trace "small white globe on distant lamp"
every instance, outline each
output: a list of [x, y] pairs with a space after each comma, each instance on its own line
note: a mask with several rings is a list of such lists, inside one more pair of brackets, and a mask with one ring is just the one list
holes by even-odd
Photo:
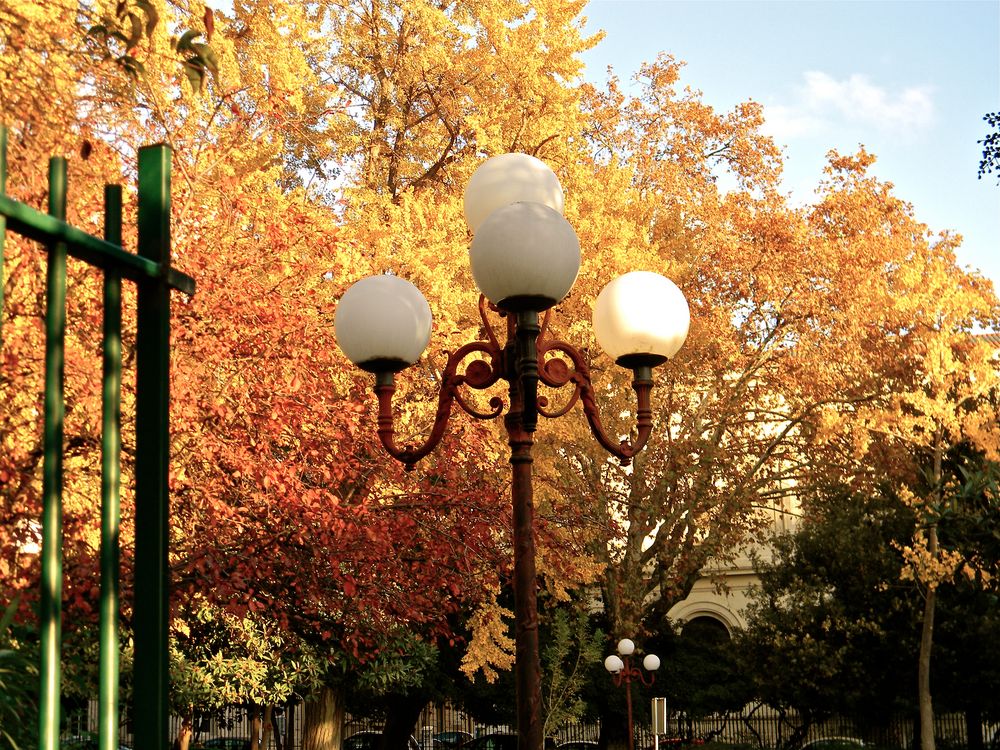
[[613, 674], [620, 672], [624, 667], [624, 662], [616, 655], [609, 655], [604, 661], [605, 670]]
[[647, 654], [643, 660], [643, 666], [647, 671], [654, 672], [660, 667], [661, 663], [659, 657], [654, 654]]
[[629, 656], [634, 652], [635, 646], [632, 640], [626, 638], [620, 640], [617, 645], [617, 652], [623, 656]]

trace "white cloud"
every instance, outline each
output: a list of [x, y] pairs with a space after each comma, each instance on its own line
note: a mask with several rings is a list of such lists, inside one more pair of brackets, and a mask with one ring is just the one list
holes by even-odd
[[796, 107], [781, 105], [767, 105], [764, 110], [765, 122], [763, 128], [764, 132], [780, 141], [792, 138], [814, 135], [823, 132], [825, 125], [824, 121], [816, 116]]
[[935, 111], [931, 88], [926, 86], [911, 86], [898, 91], [890, 91], [874, 84], [865, 75], [855, 74], [843, 80], [838, 80], [826, 73], [814, 71], [804, 73], [804, 85], [796, 89], [796, 102], [789, 104], [773, 104], [765, 107], [765, 131], [780, 141], [791, 138], [827, 134], [849, 126], [874, 128], [886, 134], [905, 136], [927, 128], [933, 123]]

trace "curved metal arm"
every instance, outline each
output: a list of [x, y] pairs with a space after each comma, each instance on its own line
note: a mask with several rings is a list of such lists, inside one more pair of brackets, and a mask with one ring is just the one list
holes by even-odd
[[[651, 365], [634, 366], [633, 388], [637, 395], [637, 433], [634, 441], [623, 440], [618, 443], [609, 437], [601, 421], [589, 369], [581, 351], [566, 342], [543, 340], [548, 328], [549, 312], [545, 313], [540, 325], [537, 313], [510, 314], [499, 310], [480, 295], [479, 310], [487, 340], [469, 343], [450, 354], [443, 373], [436, 414], [430, 435], [422, 446], [396, 446], [391, 402], [395, 389], [393, 373], [378, 373], [374, 390], [378, 399], [378, 435], [387, 452], [405, 465], [408, 470], [437, 446], [443, 437], [454, 401], [470, 415], [479, 419], [491, 419], [500, 416], [504, 406], [502, 398], [494, 397], [489, 401], [489, 412], [475, 409], [461, 394], [459, 388], [464, 385], [479, 390], [489, 388], [501, 379], [509, 380], [520, 392], [521, 413], [517, 417], [522, 428], [529, 432], [534, 430], [536, 413], [549, 418], [559, 417], [570, 411], [577, 402], [581, 400], [592, 433], [604, 448], [626, 466], [643, 449], [652, 431], [651, 391], [653, 386]], [[559, 388], [570, 383], [574, 386], [573, 394], [563, 407], [549, 411], [547, 398], [537, 396], [536, 385], [538, 380], [552, 388]], [[501, 346], [486, 309], [496, 310], [506, 320], [507, 342]], [[475, 353], [483, 354], [485, 358], [472, 361], [460, 375], [458, 368], [463, 359]], [[548, 353], [561, 352], [571, 361], [572, 368], [561, 358], [545, 358]]]
[[[498, 397], [490, 401], [491, 412], [480, 412], [471, 407], [461, 396], [458, 390], [463, 384], [478, 389], [485, 389], [496, 383], [502, 375], [502, 369], [498, 365], [503, 353], [487, 342], [475, 342], [465, 345], [449, 355], [442, 377], [437, 409], [431, 433], [423, 445], [419, 447], [408, 446], [401, 448], [396, 445], [391, 401], [395, 391], [394, 374], [390, 372], [377, 373], [374, 390], [378, 400], [377, 432], [382, 445], [391, 456], [405, 465], [407, 471], [436, 447], [442, 439], [451, 413], [452, 403], [456, 400], [464, 410], [476, 418], [489, 419], [500, 415], [503, 404]], [[459, 365], [466, 357], [476, 352], [484, 354], [492, 361], [479, 359], [470, 363], [461, 375], [457, 371]]]
[[625, 665], [622, 670], [611, 674], [617, 688], [623, 684], [638, 681], [647, 687], [651, 687], [655, 682], [655, 673], [644, 670], [632, 665], [631, 658], [627, 657], [624, 659]]
[[642, 366], [634, 368], [633, 388], [637, 396], [637, 434], [634, 442], [623, 440], [617, 444], [608, 436], [601, 420], [589, 369], [580, 351], [566, 342], [555, 341], [539, 347], [543, 358], [545, 353], [557, 351], [566, 355], [573, 364], [572, 371], [562, 359], [549, 359], [539, 368], [541, 381], [549, 387], [558, 388], [570, 382], [575, 386], [574, 393], [567, 405], [555, 412], [540, 411], [541, 415], [551, 418], [565, 414], [580, 399], [592, 433], [601, 445], [624, 465], [628, 465], [645, 445], [652, 431], [651, 391], [653, 386], [652, 367]]

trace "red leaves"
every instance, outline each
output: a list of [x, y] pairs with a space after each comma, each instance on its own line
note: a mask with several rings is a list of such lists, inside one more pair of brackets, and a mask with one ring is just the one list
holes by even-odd
[[205, 37], [207, 42], [211, 43], [214, 32], [214, 14], [211, 8], [206, 7], [203, 16], [203, 20], [205, 27]]

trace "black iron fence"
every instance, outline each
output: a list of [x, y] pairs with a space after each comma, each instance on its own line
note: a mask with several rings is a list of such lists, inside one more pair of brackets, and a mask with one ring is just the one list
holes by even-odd
[[[880, 750], [914, 750], [915, 716], [893, 715], [875, 723], [844, 717], [835, 717], [806, 725], [795, 712], [778, 710], [762, 704], [754, 704], [742, 710], [695, 720], [677, 712], [668, 717], [668, 733], [655, 739], [650, 724], [639, 722], [633, 726], [636, 750], [653, 750], [656, 739], [660, 750], [678, 750], [682, 748], [732, 748], [736, 750], [783, 750], [801, 747], [817, 740], [851, 739]], [[431, 705], [423, 711], [412, 735], [422, 750], [447, 750], [436, 736], [446, 732], [462, 732], [475, 737], [495, 732], [517, 733], [513, 725], [480, 723], [460, 709], [449, 704]], [[195, 717], [193, 745], [220, 738], [250, 739], [252, 722], [249, 710], [243, 707], [232, 707], [209, 716]], [[303, 704], [279, 707], [270, 725], [266, 750], [300, 750], [302, 746]], [[967, 729], [964, 715], [951, 713], [937, 716], [935, 721], [938, 750], [955, 750], [968, 746]], [[573, 741], [598, 741], [601, 734], [601, 723], [580, 721], [566, 724], [547, 734], [556, 745]], [[364, 716], [347, 715], [344, 728], [344, 738], [362, 731], [382, 731], [382, 720]], [[71, 717], [71, 734], [81, 734], [98, 725], [98, 713], [96, 701], [88, 709]], [[985, 744], [1000, 743], [1000, 722], [988, 722], [982, 728]], [[123, 727], [122, 742], [130, 746], [132, 737], [129, 727]], [[172, 733], [176, 736], [181, 719], [174, 717], [171, 724]], [[815, 750], [832, 750], [820, 744]]]

